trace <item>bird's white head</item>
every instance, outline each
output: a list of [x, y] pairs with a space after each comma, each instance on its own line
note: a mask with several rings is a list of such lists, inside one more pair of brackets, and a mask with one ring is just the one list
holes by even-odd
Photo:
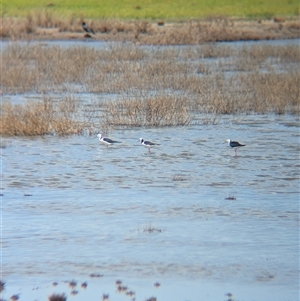
[[102, 137], [102, 136], [99, 132], [99, 134], [97, 134], [97, 136], [100, 140]]
[[228, 139], [227, 138], [226, 143], [230, 144], [230, 139]]
[[139, 138], [139, 140], [142, 144], [144, 141], [144, 139], [143, 138]]

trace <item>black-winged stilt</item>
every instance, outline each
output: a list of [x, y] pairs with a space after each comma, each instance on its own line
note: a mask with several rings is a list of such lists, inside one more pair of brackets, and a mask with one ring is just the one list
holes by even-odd
[[110, 145], [115, 145], [113, 144], [121, 143], [121, 142], [113, 140], [109, 138], [104, 137], [100, 134], [98, 134], [97, 137], [98, 137], [100, 142], [102, 142], [102, 143], [107, 145], [107, 147]]
[[227, 139], [226, 141], [230, 147], [234, 149], [235, 151], [236, 157], [237, 155], [237, 149], [246, 145], [242, 144], [238, 143], [240, 142], [229, 140], [231, 139]]
[[151, 148], [159, 145], [159, 144], [151, 142], [152, 141], [146, 141], [142, 138], [139, 139], [141, 144], [145, 147], [148, 148], [148, 152], [150, 153], [151, 152]]

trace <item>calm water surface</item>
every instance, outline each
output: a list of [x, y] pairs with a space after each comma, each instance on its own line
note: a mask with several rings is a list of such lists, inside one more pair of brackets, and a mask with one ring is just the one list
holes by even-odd
[[[3, 139], [1, 152], [2, 160], [2, 237], [2, 274], [6, 281], [20, 287], [30, 279], [52, 282], [58, 279], [87, 278], [94, 272], [113, 278], [132, 277], [136, 279], [161, 279], [167, 288], [173, 278], [176, 283], [184, 283], [171, 300], [185, 300], [182, 294], [188, 290], [191, 294], [190, 300], [199, 300], [191, 287], [207, 282], [212, 283], [211, 290], [228, 282], [243, 287], [258, 287], [269, 290], [268, 294], [254, 300], [298, 300], [299, 284], [299, 119], [291, 116], [243, 116], [241, 123], [233, 123], [230, 115], [217, 125], [196, 126], [154, 129], [116, 130], [109, 137], [123, 142], [117, 147], [107, 147], [99, 143], [96, 137], [78, 136], [63, 138], [52, 136], [32, 139], [24, 138]], [[237, 158], [225, 142], [228, 137], [246, 144]], [[137, 142], [140, 137], [158, 142], [160, 146], [150, 153]], [[245, 291], [240, 300], [253, 300]], [[171, 288], [165, 295], [170, 297]]]

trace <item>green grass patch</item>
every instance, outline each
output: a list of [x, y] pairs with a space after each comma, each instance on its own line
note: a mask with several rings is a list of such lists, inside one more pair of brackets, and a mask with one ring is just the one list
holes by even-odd
[[159, 0], [112, 0], [108, 1], [102, 0], [8, 0], [2, 0], [1, 12], [2, 16], [17, 17], [23, 17], [31, 13], [47, 11], [55, 15], [68, 17], [71, 16], [95, 19], [100, 18], [137, 19], [161, 19], [173, 20], [219, 16], [255, 17], [268, 18], [275, 16], [294, 16], [299, 15], [299, 0], [218, 0], [167, 0], [163, 1]]

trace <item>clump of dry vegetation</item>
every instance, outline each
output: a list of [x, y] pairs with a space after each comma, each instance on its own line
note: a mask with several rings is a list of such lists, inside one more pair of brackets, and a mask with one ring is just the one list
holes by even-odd
[[[3, 49], [1, 64], [1, 89], [6, 98], [15, 93], [31, 93], [39, 96], [40, 101], [30, 101], [24, 104], [15, 104], [4, 100], [1, 107], [1, 134], [6, 135], [38, 135], [50, 133], [62, 135], [83, 133], [87, 129], [90, 134], [97, 128], [107, 129], [111, 127], [153, 127], [187, 125], [191, 123], [217, 124], [223, 114], [261, 113], [300, 114], [300, 70], [299, 66], [300, 60], [298, 46], [255, 45], [242, 47], [216, 44], [207, 44], [200, 46], [153, 48], [149, 49], [133, 45], [107, 44], [104, 48], [76, 47], [65, 48], [43, 44], [20, 45], [12, 43]], [[63, 93], [59, 100], [44, 96], [49, 94]]]
[[104, 121], [106, 125], [134, 127], [155, 127], [170, 126], [187, 125], [190, 121], [190, 115], [188, 111], [188, 100], [183, 97], [165, 96], [156, 96], [158, 97], [148, 98], [126, 99], [110, 102], [106, 102], [104, 106]]
[[1, 107], [1, 113], [0, 134], [12, 136], [16, 135], [21, 136], [29, 136], [51, 134], [63, 135], [72, 134], [78, 134], [83, 132], [84, 128], [82, 123], [75, 119], [76, 114], [78, 109], [77, 100], [71, 97], [67, 97], [56, 103], [49, 98], [45, 98], [40, 101], [29, 101], [23, 105], [19, 104], [12, 104], [9, 102], [4, 102]]

